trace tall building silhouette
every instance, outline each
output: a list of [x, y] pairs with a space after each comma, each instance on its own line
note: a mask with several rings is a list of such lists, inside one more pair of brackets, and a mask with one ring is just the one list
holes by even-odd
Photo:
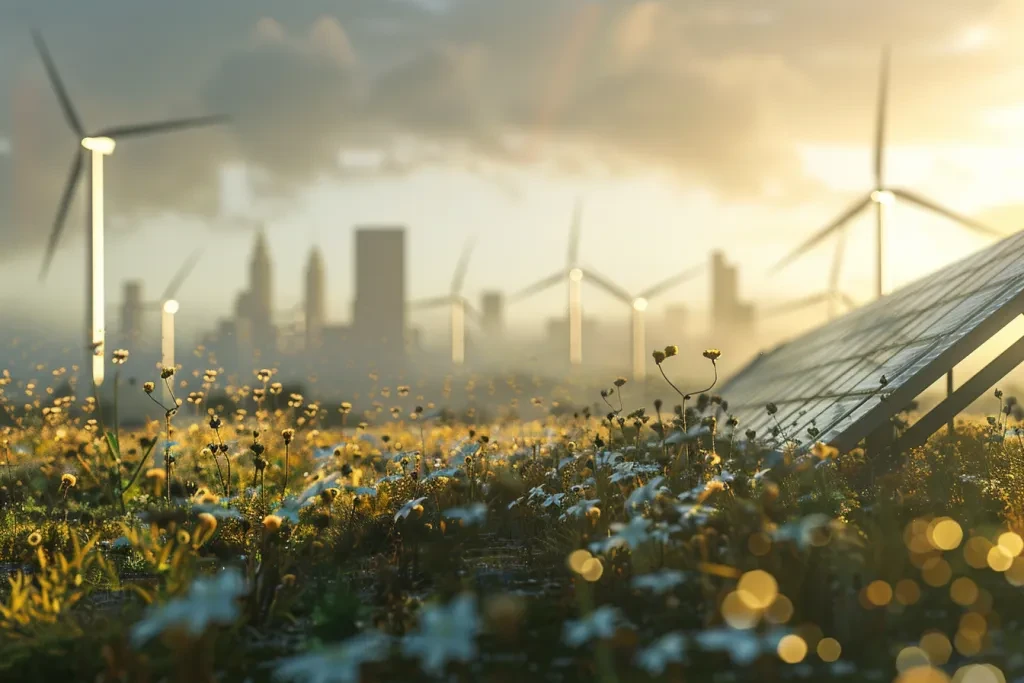
[[353, 305], [353, 331], [362, 346], [362, 351], [374, 359], [385, 361], [403, 357], [405, 350], [405, 229], [401, 227], [362, 227], [355, 231], [356, 281], [355, 299]]
[[270, 256], [264, 231], [260, 230], [257, 234], [249, 269], [249, 288], [244, 307], [244, 315], [248, 319], [249, 329], [254, 350], [261, 353], [273, 352], [276, 346], [276, 333], [273, 322], [272, 297], [272, 277]]
[[722, 251], [714, 251], [711, 257], [711, 296], [712, 316], [711, 333], [715, 344], [724, 345], [728, 339], [739, 348], [741, 342], [748, 342], [752, 339], [754, 322], [754, 310], [752, 304], [740, 300], [738, 290], [738, 271], [736, 267], [727, 263]]
[[481, 309], [481, 314], [482, 318], [481, 325], [483, 330], [486, 335], [495, 337], [500, 336], [504, 333], [505, 300], [502, 291], [487, 291], [482, 294]]
[[318, 247], [314, 247], [311, 251], [308, 259], [305, 276], [304, 320], [305, 330], [305, 347], [308, 352], [322, 347], [326, 312], [325, 271], [322, 253]]

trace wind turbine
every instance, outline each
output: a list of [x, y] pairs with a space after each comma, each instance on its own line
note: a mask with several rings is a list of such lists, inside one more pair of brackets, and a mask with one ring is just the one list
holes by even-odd
[[125, 283], [125, 297], [121, 308], [122, 326], [125, 337], [133, 344], [138, 341], [137, 337], [140, 331], [141, 323], [140, 318], [144, 312], [154, 312], [162, 310], [163, 303], [174, 298], [181, 286], [194, 269], [199, 260], [203, 249], [195, 249], [184, 261], [170, 281], [158, 300], [147, 302], [141, 302], [134, 297], [128, 295], [130, 288], [135, 287], [140, 288], [137, 280]]
[[839, 289], [839, 279], [846, 239], [847, 228], [839, 230], [827, 289], [816, 293], [769, 308], [765, 313], [770, 316], [776, 316], [808, 308], [823, 302], [827, 303], [827, 314], [830, 321], [835, 318], [840, 307], [850, 310], [857, 307], [857, 302]]
[[[179, 303], [172, 298], [163, 302], [162, 306], [161, 337], [161, 368], [166, 369], [175, 369], [175, 316], [179, 310]], [[174, 382], [173, 378], [163, 382], [163, 393], [166, 404], [170, 406], [174, 395], [167, 389], [168, 382]]]
[[692, 279], [704, 271], [705, 266], [702, 264], [682, 271], [642, 291], [636, 295], [632, 295], [603, 276], [592, 271], [587, 274], [596, 285], [630, 307], [631, 313], [631, 362], [634, 381], [643, 381], [646, 376], [647, 353], [646, 344], [646, 312], [652, 299], [659, 297], [668, 291]]
[[885, 142], [889, 72], [889, 49], [886, 45], [882, 53], [873, 157], [873, 188], [866, 194], [861, 196], [845, 211], [776, 264], [773, 270], [779, 270], [845, 225], [870, 205], [874, 204], [876, 219], [876, 270], [875, 293], [877, 299], [883, 295], [883, 278], [884, 270], [883, 237], [887, 209], [898, 199], [904, 200], [925, 210], [942, 216], [972, 231], [991, 236], [1002, 237], [1000, 233], [978, 222], [954, 212], [921, 195], [906, 189], [887, 185], [884, 179], [884, 148]]
[[518, 301], [551, 288], [566, 280], [568, 284], [569, 347], [570, 365], [579, 366], [582, 362], [582, 283], [585, 273], [578, 260], [578, 250], [581, 230], [582, 202], [578, 199], [575, 204], [570, 227], [570, 235], [566, 267], [528, 286], [512, 296], [510, 302]]
[[476, 318], [480, 317], [463, 295], [462, 291], [468, 267], [470, 257], [475, 246], [475, 239], [470, 239], [464, 248], [456, 265], [449, 295], [410, 302], [410, 308], [417, 310], [427, 310], [448, 306], [450, 310], [451, 336], [451, 351], [453, 365], [462, 366], [465, 361], [465, 323], [467, 311]]
[[105, 310], [104, 267], [104, 157], [112, 154], [116, 145], [115, 139], [125, 139], [211, 125], [227, 120], [221, 116], [206, 116], [104, 128], [91, 134], [87, 133], [72, 103], [41, 34], [34, 30], [33, 39], [67, 123], [78, 139], [78, 147], [75, 151], [45, 254], [40, 279], [45, 278], [63, 230], [65, 219], [79, 182], [87, 152], [89, 157], [86, 234], [86, 322], [87, 367], [91, 366], [92, 381], [98, 387], [104, 381]]

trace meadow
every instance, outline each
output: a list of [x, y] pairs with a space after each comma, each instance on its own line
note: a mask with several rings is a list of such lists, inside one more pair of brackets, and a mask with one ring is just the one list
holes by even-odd
[[[114, 376], [114, 396], [146, 395], [159, 417], [140, 427], [120, 427], [116, 405], [58, 395], [63, 371], [41, 372], [37, 381], [0, 376], [0, 574], [0, 681], [355, 683], [359, 681], [775, 681], [808, 680], [992, 683], [1024, 679], [1024, 555], [1024, 444], [1019, 403], [1000, 391], [991, 396], [991, 417], [933, 437], [926, 447], [892, 457], [869, 457], [862, 451], [840, 454], [806, 434], [746, 432], [711, 386], [678, 388], [672, 377], [687, 370], [713, 377], [718, 351], [687, 359], [671, 347], [655, 353], [664, 398], [639, 406], [632, 397], [650, 395], [619, 377], [578, 410], [509, 380], [514, 404], [479, 424], [471, 412], [444, 410], [448, 395], [422, 396], [406, 386], [377, 387], [370, 398], [328, 406], [284, 389], [269, 369], [232, 383], [212, 368], [189, 384], [169, 370], [133, 386]], [[541, 420], [514, 419], [515, 401], [545, 413]], [[114, 352], [118, 368], [132, 362], [126, 352]]]

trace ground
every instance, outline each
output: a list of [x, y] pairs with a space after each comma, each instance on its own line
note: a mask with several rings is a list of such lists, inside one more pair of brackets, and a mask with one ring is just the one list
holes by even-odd
[[[375, 390], [402, 407], [328, 406], [279, 391], [269, 370], [232, 385], [209, 370], [202, 388], [158, 409], [162, 417], [141, 429], [119, 430], [116, 411], [5, 381], [0, 452], [0, 568], [10, 579], [0, 590], [0, 677], [21, 681], [523, 681], [752, 681], [813, 680], [992, 683], [1024, 677], [1020, 623], [1024, 577], [1024, 455], [1015, 400], [992, 396], [992, 419], [936, 435], [924, 448], [898, 455], [839, 454], [807, 435], [751, 435], [729, 418], [728, 405], [709, 392], [686, 400], [664, 384], [665, 403], [632, 406], [632, 397], [651, 395], [617, 379], [596, 397], [607, 413], [550, 406], [551, 398], [515, 391], [549, 414], [541, 420], [474, 423], [471, 416], [441, 411], [446, 397], [419, 397], [403, 386]], [[175, 379], [154, 377], [152, 385], [117, 387], [161, 401], [159, 385]]]

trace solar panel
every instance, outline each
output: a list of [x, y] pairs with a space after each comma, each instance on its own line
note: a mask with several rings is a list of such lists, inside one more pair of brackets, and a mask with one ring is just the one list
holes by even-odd
[[[789, 438], [830, 443], [842, 451], [852, 449], [862, 439], [870, 435], [1024, 310], [1024, 232], [1014, 235], [757, 357], [723, 386], [721, 393], [744, 428], [757, 430], [759, 436], [765, 436], [778, 424]], [[779, 409], [773, 417], [766, 412], [769, 402]], [[811, 427], [818, 431], [814, 438], [807, 436]]]

